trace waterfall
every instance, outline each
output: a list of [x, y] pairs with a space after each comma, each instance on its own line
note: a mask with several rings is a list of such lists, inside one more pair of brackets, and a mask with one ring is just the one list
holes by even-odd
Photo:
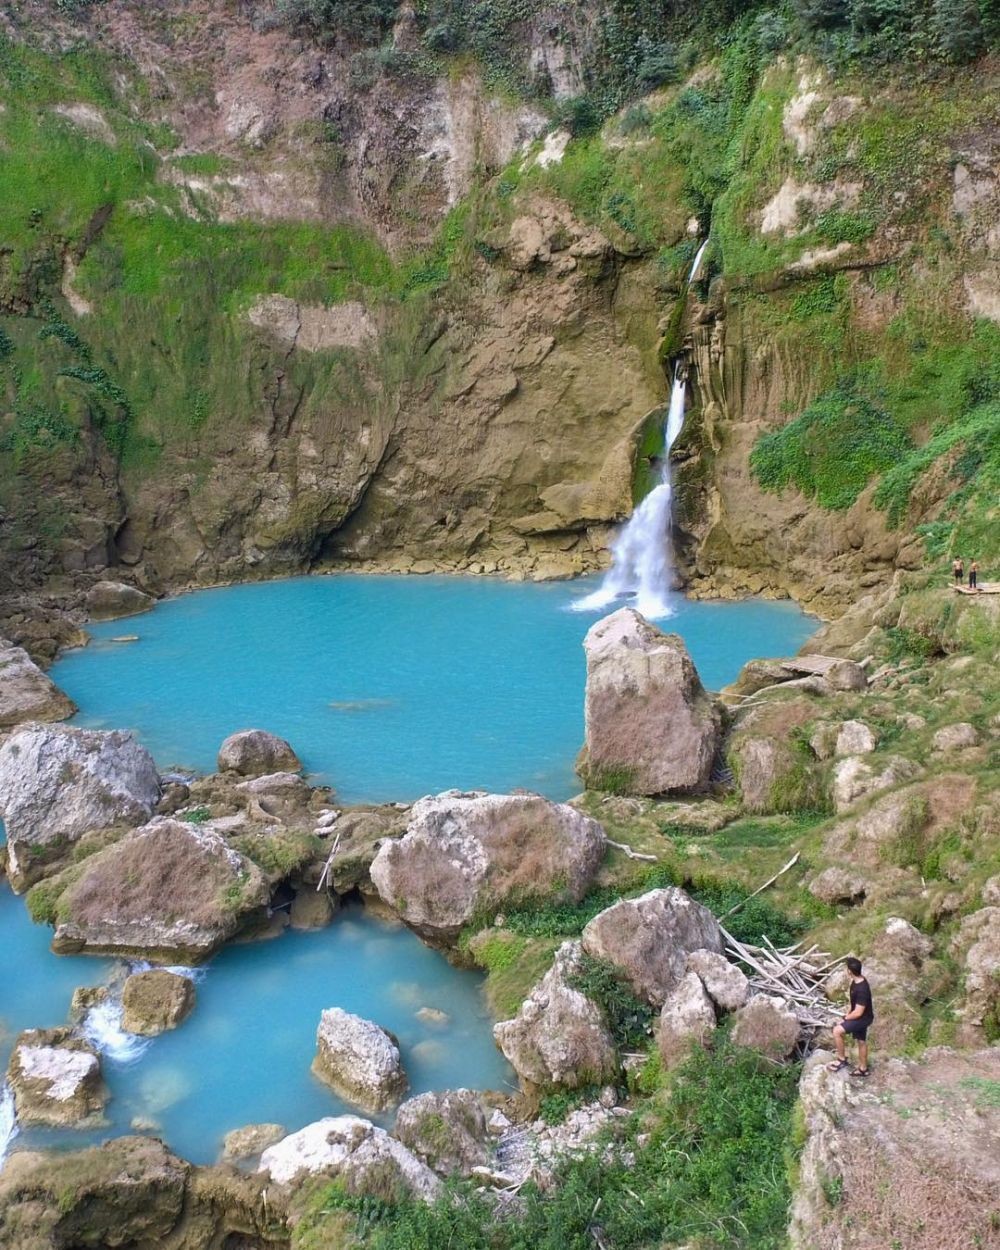
[[[674, 372], [665, 430], [664, 451], [659, 483], [636, 507], [632, 516], [611, 545], [612, 563], [599, 589], [572, 604], [576, 611], [591, 611], [603, 609], [618, 599], [627, 597], [643, 616], [654, 618], [670, 616], [671, 566], [669, 533], [672, 505], [672, 470], [670, 452], [683, 426], [686, 397], [686, 379], [679, 364]], [[697, 278], [702, 258], [708, 243], [707, 237], [697, 251], [687, 278], [688, 286]]]
[[10, 1144], [18, 1131], [15, 1112], [13, 1092], [9, 1084], [3, 1083], [0, 1087], [0, 1170], [2, 1170]]
[[[122, 1026], [123, 1013], [122, 992], [124, 981], [124, 976], [109, 986], [107, 996], [88, 1010], [81, 1025], [81, 1031], [85, 1039], [106, 1058], [118, 1064], [129, 1064], [140, 1058], [154, 1039], [127, 1032]], [[203, 979], [206, 970], [179, 966], [168, 966], [167, 970], [197, 982]], [[125, 966], [124, 975], [150, 970], [154, 965], [145, 961], [131, 961]]]

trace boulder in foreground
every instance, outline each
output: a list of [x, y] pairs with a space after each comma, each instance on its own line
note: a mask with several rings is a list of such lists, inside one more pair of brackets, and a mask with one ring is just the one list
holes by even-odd
[[73, 1036], [67, 1027], [48, 1030], [27, 1030], [18, 1036], [11, 1056], [7, 1075], [13, 1092], [18, 1121], [25, 1126], [78, 1127], [99, 1118], [108, 1096], [102, 1080], [99, 1055], [85, 1042]]
[[74, 714], [76, 706], [35, 663], [23, 649], [0, 639], [0, 729], [4, 729], [29, 721], [49, 722], [62, 720]]
[[708, 785], [719, 741], [721, 720], [718, 708], [705, 691], [681, 637], [665, 634], [631, 608], [623, 608], [593, 625], [584, 641], [587, 665], [585, 705], [585, 743], [577, 769], [589, 787], [647, 795], [700, 791]]
[[348, 1101], [372, 1113], [380, 1112], [398, 1102], [409, 1084], [402, 1066], [399, 1048], [393, 1037], [376, 1024], [338, 1008], [323, 1010], [317, 1033], [317, 1054], [312, 1066], [314, 1073]]
[[712, 913], [676, 886], [651, 891], [636, 898], [620, 900], [594, 917], [583, 930], [582, 945], [587, 954], [615, 965], [627, 979], [636, 995], [659, 1008], [686, 972], [688, 954], [704, 949], [722, 956], [724, 947], [720, 926]]
[[120, 731], [98, 731], [58, 725], [27, 724], [14, 731], [0, 748], [0, 817], [5, 821], [8, 843], [8, 871], [14, 890], [22, 891], [42, 876], [45, 866], [62, 857], [70, 845], [86, 833], [118, 825], [135, 826], [149, 819], [161, 793], [157, 770], [150, 754], [127, 733]]
[[302, 765], [289, 743], [280, 737], [261, 729], [249, 729], [232, 734], [223, 741], [218, 754], [217, 764], [219, 772], [235, 772], [248, 778], [278, 773], [299, 771]]
[[62, 890], [55, 904], [57, 923], [53, 946], [58, 953], [82, 952], [141, 956], [183, 962], [198, 962], [208, 957], [252, 916], [261, 915], [269, 900], [269, 890], [259, 868], [228, 845], [213, 827], [160, 817], [46, 883], [46, 889]]
[[466, 1089], [425, 1093], [404, 1102], [399, 1108], [393, 1132], [394, 1136], [431, 1168], [441, 1175], [471, 1175], [474, 1168], [488, 1164], [489, 1154], [487, 1148], [488, 1130], [482, 1097], [477, 1091]]
[[592, 1000], [570, 983], [581, 970], [581, 949], [578, 941], [563, 943], [557, 952], [552, 966], [523, 1003], [514, 1019], [497, 1023], [494, 1027], [495, 1042], [526, 1085], [544, 1088], [559, 1085], [572, 1088], [602, 1082], [616, 1076], [619, 1068], [619, 1058], [602, 1012]]
[[441, 1182], [434, 1173], [402, 1144], [382, 1129], [356, 1116], [329, 1117], [309, 1125], [266, 1149], [261, 1156], [259, 1171], [268, 1173], [276, 1184], [287, 1184], [318, 1174], [339, 1180], [350, 1195], [375, 1197], [390, 1201], [410, 1197], [432, 1202], [442, 1191]]
[[409, 924], [427, 937], [454, 937], [473, 917], [510, 902], [541, 895], [578, 901], [588, 889], [605, 854], [605, 835], [599, 823], [565, 804], [558, 804], [535, 795], [498, 795], [450, 792], [420, 800], [412, 807], [405, 837], [382, 844], [371, 867], [371, 878], [381, 897]]

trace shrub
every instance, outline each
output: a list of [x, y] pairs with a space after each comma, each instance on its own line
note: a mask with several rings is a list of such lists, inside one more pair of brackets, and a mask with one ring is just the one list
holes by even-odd
[[580, 972], [569, 979], [569, 984], [594, 1001], [600, 1007], [616, 1045], [622, 1050], [635, 1050], [645, 1046], [652, 1031], [653, 1009], [637, 998], [622, 975], [614, 965], [583, 953]]

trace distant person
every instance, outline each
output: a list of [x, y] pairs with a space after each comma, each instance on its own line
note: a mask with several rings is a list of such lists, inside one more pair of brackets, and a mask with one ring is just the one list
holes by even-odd
[[962, 557], [956, 557], [953, 562], [952, 568], [955, 582], [956, 585], [961, 586], [964, 580], [964, 563]]
[[833, 1033], [837, 1056], [837, 1060], [829, 1065], [830, 1071], [837, 1072], [848, 1066], [844, 1038], [849, 1035], [856, 1040], [858, 1051], [858, 1065], [850, 1072], [852, 1077], [865, 1078], [869, 1075], [867, 1033], [874, 1018], [871, 989], [862, 972], [862, 964], [857, 958], [851, 957], [845, 960], [851, 979], [849, 1002], [850, 1010], [840, 1023], [834, 1026]]
[[969, 565], [968, 581], [969, 589], [978, 590], [978, 562], [974, 558]]

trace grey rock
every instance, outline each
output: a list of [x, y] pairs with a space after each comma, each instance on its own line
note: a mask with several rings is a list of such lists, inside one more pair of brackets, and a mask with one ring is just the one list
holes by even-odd
[[782, 998], [759, 995], [750, 999], [748, 1003], [737, 1011], [731, 1036], [734, 1044], [755, 1050], [772, 1059], [782, 1060], [791, 1056], [796, 1049], [801, 1031], [797, 1018], [786, 1006]]
[[394, 1038], [376, 1024], [338, 1008], [323, 1010], [317, 1033], [317, 1054], [313, 1063], [313, 1072], [347, 1100], [370, 1112], [380, 1112], [397, 1103], [409, 1084], [402, 1066], [399, 1048]]
[[488, 1132], [482, 1097], [476, 1090], [461, 1089], [450, 1091], [426, 1093], [406, 1101], [398, 1109], [393, 1134], [419, 1158], [436, 1172], [444, 1176], [453, 1175], [469, 1176], [476, 1167], [486, 1166], [490, 1157], [487, 1147]]
[[666, 997], [659, 1019], [658, 1044], [661, 1057], [666, 1068], [673, 1066], [685, 1058], [693, 1044], [704, 1044], [716, 1027], [716, 1016], [714, 1006], [699, 975], [692, 971], [684, 974]]
[[608, 961], [620, 969], [638, 996], [660, 1007], [669, 993], [686, 972], [688, 953], [704, 949], [722, 955], [725, 947], [718, 922], [709, 910], [693, 900], [682, 889], [671, 887], [652, 891], [636, 898], [621, 900], [594, 917], [583, 930], [582, 945], [588, 955]]
[[697, 973], [701, 979], [707, 992], [719, 1010], [726, 1012], [734, 1011], [746, 1003], [749, 992], [749, 982], [743, 971], [724, 956], [709, 950], [696, 950], [687, 956], [686, 967], [688, 971]]
[[126, 1031], [143, 1036], [154, 1036], [177, 1027], [190, 1013], [195, 1003], [195, 987], [192, 979], [165, 969], [154, 969], [131, 974], [125, 981], [122, 994], [123, 1015], [122, 1026]]
[[279, 737], [261, 729], [250, 729], [234, 733], [225, 739], [219, 750], [217, 764], [220, 772], [235, 772], [241, 775], [253, 777], [284, 772], [296, 772], [303, 766], [290, 745]]
[[808, 890], [814, 897], [827, 904], [852, 904], [864, 898], [866, 891], [866, 882], [862, 877], [835, 866], [831, 866], [820, 873], [809, 883]]
[[27, 652], [0, 639], [0, 730], [29, 721], [51, 722], [64, 720], [76, 712], [76, 706], [31, 659]]
[[977, 746], [980, 741], [980, 735], [978, 731], [972, 724], [963, 722], [944, 726], [935, 732], [932, 739], [932, 744], [935, 750], [946, 752], [954, 751]]
[[15, 730], [0, 748], [0, 813], [5, 823], [8, 841], [8, 871], [14, 890], [22, 891], [40, 877], [45, 867], [62, 856], [84, 833], [118, 825], [133, 826], [149, 819], [160, 796], [159, 778], [151, 755], [128, 734], [120, 731], [100, 731], [52, 725], [27, 724]]
[[287, 1133], [283, 1125], [271, 1123], [265, 1123], [245, 1126], [231, 1131], [224, 1136], [222, 1157], [223, 1161], [239, 1161], [260, 1157], [266, 1149], [286, 1137]]
[[108, 1096], [102, 1080], [99, 1055], [85, 1042], [74, 1037], [68, 1028], [47, 1030], [29, 1030], [18, 1034], [8, 1067], [7, 1078], [13, 1091], [18, 1120], [23, 1126], [40, 1125], [59, 1127], [75, 1127], [99, 1119]]
[[99, 621], [116, 619], [146, 612], [155, 606], [155, 599], [132, 586], [122, 583], [110, 581], [99, 581], [92, 586], [87, 593], [85, 603], [87, 613], [91, 619]]

